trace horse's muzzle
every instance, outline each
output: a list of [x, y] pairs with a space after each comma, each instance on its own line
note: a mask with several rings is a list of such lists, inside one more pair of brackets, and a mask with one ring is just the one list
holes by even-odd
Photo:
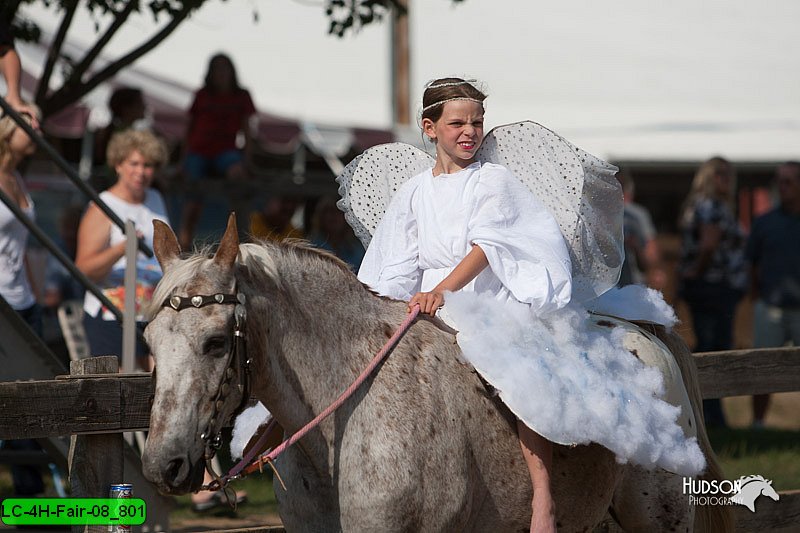
[[197, 490], [202, 486], [205, 468], [205, 460], [201, 458], [193, 464], [186, 456], [167, 459], [151, 460], [146, 454], [143, 458], [143, 471], [145, 478], [155, 484], [162, 493], [173, 495], [185, 494]]

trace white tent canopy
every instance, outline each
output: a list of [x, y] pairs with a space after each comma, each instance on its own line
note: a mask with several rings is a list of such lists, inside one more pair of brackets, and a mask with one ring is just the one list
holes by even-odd
[[[553, 129], [594, 154], [612, 159], [693, 160], [720, 154], [737, 161], [772, 161], [800, 157], [800, 32], [795, 28], [800, 17], [800, 3], [790, 0], [757, 3], [749, 0], [678, 0], [666, 3], [657, 0], [565, 1], [556, 3], [524, 0], [470, 0], [454, 5], [448, 0], [410, 0], [412, 109], [424, 83], [433, 77], [452, 74], [479, 77], [488, 87], [487, 126], [531, 118]], [[323, 5], [285, 0], [261, 3], [211, 0], [156, 50], [136, 63], [139, 69], [187, 87], [199, 87], [209, 55], [224, 49], [234, 58], [243, 85], [250, 89], [260, 110], [300, 121], [391, 129], [389, 25], [376, 24], [341, 40], [327, 35]], [[132, 21], [108, 48], [110, 58], [125, 52], [154, 26], [149, 14]], [[89, 15], [77, 16], [68, 38], [75, 43], [87, 43], [94, 30]], [[58, 23], [50, 10], [30, 5], [25, 12], [52, 33]], [[189, 105], [155, 85], [143, 88], [176, 105]], [[260, 22], [253, 22], [253, 11], [258, 9]]]
[[[148, 110], [148, 118], [159, 133], [173, 143], [182, 142], [188, 122], [188, 112], [195, 89], [177, 77], [155, 73], [145, 67], [133, 66], [123, 70], [115, 77], [86, 95], [78, 105], [72, 106], [48, 119], [45, 124], [45, 129], [56, 136], [76, 138], [81, 137], [86, 129], [95, 130], [108, 124], [111, 118], [107, 103], [114, 89], [123, 86], [142, 88]], [[375, 144], [395, 140], [392, 131], [338, 125], [321, 125], [308, 120], [298, 121], [274, 115], [259, 109], [257, 116], [258, 138], [263, 149], [268, 152], [286, 155], [294, 152], [303, 144], [325, 159], [334, 173], [344, 166], [338, 159], [353, 150], [362, 150]], [[24, 96], [30, 99], [41, 75], [48, 51], [46, 44], [53, 38], [45, 30], [42, 44], [18, 43], [16, 47], [20, 53], [23, 65], [22, 87]], [[72, 57], [80, 57], [84, 52], [81, 45], [66, 41], [62, 51]], [[52, 85], [61, 86], [57, 68]], [[96, 67], [105, 65], [108, 61], [100, 59]]]

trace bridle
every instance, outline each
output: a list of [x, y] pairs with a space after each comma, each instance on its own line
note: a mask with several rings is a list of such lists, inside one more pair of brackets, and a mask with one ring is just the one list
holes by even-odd
[[[242, 395], [241, 400], [231, 416], [235, 417], [244, 409], [249, 399], [250, 360], [246, 357], [245, 334], [245, 296], [241, 293], [234, 294], [197, 295], [184, 297], [174, 295], [168, 298], [162, 305], [178, 312], [187, 308], [199, 308], [209, 305], [235, 305], [234, 314], [233, 347], [230, 353], [227, 365], [216, 394], [212, 415], [207, 428], [201, 435], [205, 448], [206, 468], [215, 480], [201, 488], [205, 490], [223, 490], [229, 502], [233, 507], [235, 499], [229, 493], [228, 483], [262, 468], [265, 463], [272, 466], [275, 458], [313, 429], [347, 400], [371, 375], [383, 361], [415, 320], [420, 311], [419, 304], [413, 307], [399, 326], [352, 384], [331, 404], [314, 418], [276, 448], [261, 455], [251, 462], [261, 446], [266, 443], [271, 429], [266, 430], [249, 455], [222, 477], [212, 470], [210, 463], [221, 443], [221, 430], [225, 421], [220, 419], [219, 415], [224, 404], [224, 400], [230, 390], [234, 375], [238, 376], [238, 387]], [[275, 426], [273, 418], [270, 428]]]
[[234, 418], [243, 410], [249, 401], [250, 389], [250, 360], [247, 356], [245, 333], [246, 312], [245, 307], [246, 298], [244, 294], [235, 290], [235, 294], [223, 294], [182, 296], [174, 295], [164, 300], [162, 307], [170, 308], [178, 312], [188, 308], [200, 308], [210, 305], [234, 305], [234, 323], [231, 346], [226, 366], [214, 397], [212, 414], [208, 424], [201, 436], [205, 450], [206, 465], [212, 475], [215, 475], [210, 469], [210, 462], [221, 445], [221, 431], [226, 421], [220, 416], [226, 398], [229, 394], [234, 383], [241, 395], [241, 400], [230, 416]]

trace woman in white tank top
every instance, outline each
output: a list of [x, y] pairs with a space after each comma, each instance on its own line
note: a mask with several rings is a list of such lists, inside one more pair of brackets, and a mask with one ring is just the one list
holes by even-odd
[[[29, 232], [25, 226], [4, 203], [0, 202], [0, 295], [21, 315], [37, 334], [42, 334], [41, 312], [29, 279], [26, 257], [26, 246]], [[24, 213], [28, 218], [33, 219], [35, 214], [33, 203], [17, 170], [18, 166], [23, 159], [35, 151], [35, 145], [31, 139], [10, 116], [4, 116], [0, 121], [0, 188]], [[29, 124], [39, 124], [30, 115], [22, 114]]]
[[[138, 233], [151, 248], [153, 243], [153, 220], [158, 219], [168, 223], [164, 200], [159, 192], [150, 187], [156, 170], [167, 161], [168, 154], [165, 145], [150, 132], [129, 130], [116, 134], [110, 141], [107, 152], [108, 165], [116, 170], [117, 182], [99, 195], [122, 220], [132, 220]], [[92, 202], [84, 215], [79, 226], [76, 266], [102, 289], [104, 294], [121, 310], [124, 306], [125, 238], [123, 232]], [[112, 313], [92, 294], [87, 291], [84, 303], [84, 323], [92, 355], [121, 355], [122, 332]], [[138, 322], [142, 320], [142, 310], [162, 274], [156, 258], [148, 258], [140, 252], [137, 257], [136, 313]], [[150, 365], [145, 358], [148, 354], [145, 346], [137, 340], [137, 356], [142, 367], [149, 370]]]

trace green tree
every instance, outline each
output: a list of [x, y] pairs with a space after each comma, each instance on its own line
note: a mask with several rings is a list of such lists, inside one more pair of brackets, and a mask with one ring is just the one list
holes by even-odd
[[[149, 0], [145, 3], [138, 0], [86, 0], [82, 4], [97, 16], [95, 27], [97, 34], [95, 42], [78, 58], [67, 57], [63, 52], [64, 42], [74, 16], [79, 7], [79, 0], [39, 0], [44, 5], [56, 9], [60, 17], [60, 23], [49, 49], [42, 74], [39, 80], [34, 99], [42, 110], [44, 117], [53, 114], [80, 100], [86, 94], [153, 49], [176, 29], [191, 13], [203, 5], [207, 0]], [[106, 45], [125, 23], [133, 13], [143, 9], [150, 11], [159, 25], [151, 35], [146, 35], [141, 42], [116, 60], [97, 68], [96, 63]], [[33, 3], [38, 0], [12, 0], [3, 3], [1, 19], [11, 21], [12, 32], [20, 39], [38, 41], [42, 32], [33, 22], [18, 16], [21, 5]], [[51, 87], [52, 76], [60, 59], [63, 66], [63, 82], [60, 87]], [[100, 17], [109, 16], [107, 25], [101, 28]]]
[[[381, 21], [388, 13], [393, 12], [405, 17], [409, 0], [326, 0], [325, 4], [326, 14], [330, 20], [329, 33], [342, 37], [346, 34], [348, 30], [352, 31], [377, 21]], [[460, 2], [464, 0], [450, 0], [454, 3]]]
[[[39, 80], [34, 99], [45, 117], [51, 115], [77, 102], [98, 86], [155, 48], [185, 20], [209, 0], [83, 0], [3, 0], [0, 4], [0, 20], [11, 21], [11, 30], [18, 39], [37, 42], [41, 39], [41, 30], [36, 24], [21, 15], [20, 7], [26, 4], [40, 3], [55, 10], [60, 18], [60, 23], [49, 49], [42, 74]], [[325, 15], [330, 19], [329, 33], [340, 37], [380, 20], [392, 11], [404, 17], [408, 0], [324, 0]], [[108, 43], [134, 12], [150, 12], [157, 23], [152, 33], [143, 37], [140, 43], [115, 60], [97, 67], [98, 59]], [[95, 17], [96, 40], [83, 53], [82, 57], [73, 58], [65, 55], [62, 48], [74, 16], [79, 7], [88, 9]], [[63, 71], [63, 83], [58, 87], [52, 87], [53, 74], [58, 64]], [[267, 9], [253, 3], [253, 16], [256, 21], [260, 18], [259, 9]]]

